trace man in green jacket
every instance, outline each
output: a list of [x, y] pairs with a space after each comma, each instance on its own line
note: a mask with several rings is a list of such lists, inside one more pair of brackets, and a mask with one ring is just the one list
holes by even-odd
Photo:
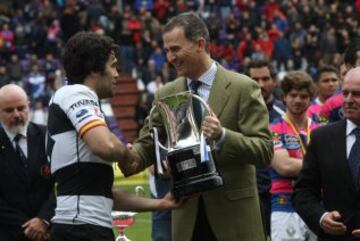
[[[169, 95], [188, 90], [192, 81], [201, 81], [197, 94], [204, 99], [212, 109], [215, 115], [207, 116], [202, 123], [202, 129], [205, 136], [210, 140], [214, 140], [219, 148], [215, 166], [224, 178], [224, 187], [202, 193], [195, 197], [190, 198], [182, 207], [172, 211], [172, 236], [174, 241], [198, 241], [202, 240], [235, 241], [261, 241], [265, 240], [261, 219], [255, 174], [255, 167], [264, 167], [268, 165], [273, 155], [272, 139], [268, 129], [268, 114], [260, 90], [255, 81], [243, 75], [226, 70], [220, 65], [211, 59], [208, 47], [210, 39], [208, 30], [203, 21], [193, 13], [183, 13], [171, 19], [165, 26], [163, 35], [164, 47], [168, 60], [175, 68], [179, 77], [161, 88], [155, 95], [155, 100]], [[118, 163], [125, 175], [131, 175], [142, 170], [153, 163], [155, 159], [154, 143], [149, 132], [148, 119], [132, 147], [132, 151], [128, 151], [126, 160]]]

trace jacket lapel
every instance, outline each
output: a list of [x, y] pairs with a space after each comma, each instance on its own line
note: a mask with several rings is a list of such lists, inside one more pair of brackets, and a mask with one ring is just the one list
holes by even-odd
[[[344, 120], [337, 124], [339, 125], [334, 126], [332, 134], [329, 141], [332, 143], [333, 150], [338, 150], [336, 151], [335, 152], [335, 161], [339, 167], [339, 171], [348, 185], [346, 186], [351, 187], [352, 192], [356, 192], [355, 186], [353, 181], [352, 178], [352, 174], [351, 169], [349, 163], [347, 159], [346, 150], [346, 121]], [[334, 141], [337, 140], [339, 141]]]
[[20, 159], [16, 153], [12, 144], [8, 137], [3, 128], [0, 128], [0, 145], [1, 151], [0, 149], [1, 155], [3, 160], [0, 160], [2, 162], [3, 162], [1, 166], [5, 167], [8, 172], [12, 170], [15, 174], [16, 175], [26, 183], [28, 183], [27, 174], [24, 166]]
[[223, 67], [218, 64], [217, 65], [217, 70], [214, 81], [211, 88], [209, 97], [208, 102], [208, 103], [215, 114], [218, 118], [220, 117], [225, 105], [228, 102], [230, 95], [229, 91], [226, 89], [230, 87], [231, 83], [226, 77], [225, 72], [226, 71]]
[[40, 139], [41, 137], [31, 123], [30, 123], [28, 127], [27, 134], [27, 146], [32, 148], [28, 148], [28, 158], [27, 158], [29, 162], [28, 165], [28, 171], [29, 175], [38, 171], [40, 172], [40, 170], [36, 170], [38, 167], [38, 162], [37, 158], [39, 158], [38, 152], [41, 147]]
[[[229, 91], [227, 89], [230, 87], [231, 83], [226, 77], [225, 70], [221, 65], [217, 64], [217, 70], [214, 81], [211, 87], [208, 103], [213, 111], [217, 117], [220, 117], [225, 105], [228, 102], [230, 95]], [[178, 92], [187, 91], [187, 83], [185, 77], [181, 77], [175, 81], [168, 93], [164, 93], [164, 96], [160, 96], [160, 98], [165, 96], [169, 94], [178, 93]]]
[[167, 90], [169, 91], [164, 92], [162, 96], [160, 96], [160, 98], [165, 97], [168, 95], [172, 95], [176, 93], [187, 91], [188, 91], [186, 78], [184, 77], [180, 77], [174, 81], [172, 85], [171, 89]]

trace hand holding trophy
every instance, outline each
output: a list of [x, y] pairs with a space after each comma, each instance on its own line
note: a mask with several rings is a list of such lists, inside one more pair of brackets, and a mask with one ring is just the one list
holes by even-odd
[[[198, 96], [189, 92], [183, 92], [162, 98], [156, 101], [154, 106], [151, 110], [149, 120], [149, 124], [154, 140], [156, 156], [156, 174], [161, 175], [169, 173], [172, 180], [172, 193], [176, 199], [189, 196], [193, 194], [213, 189], [223, 185], [223, 180], [217, 171], [214, 162], [212, 152], [214, 148], [207, 139], [204, 134], [202, 128], [202, 122], [205, 117], [212, 114], [212, 111], [205, 101]], [[166, 132], [166, 140], [161, 139], [159, 134], [162, 130], [163, 126]], [[156, 126], [156, 118], [161, 118], [162, 126]]]

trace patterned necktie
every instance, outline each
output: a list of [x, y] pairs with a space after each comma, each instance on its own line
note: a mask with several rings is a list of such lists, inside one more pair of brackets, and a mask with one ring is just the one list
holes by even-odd
[[26, 157], [24, 153], [19, 144], [19, 142], [22, 137], [22, 135], [21, 134], [17, 134], [14, 138], [15, 146], [15, 150], [19, 158], [23, 164], [26, 169], [28, 166], [28, 162]]
[[[197, 125], [199, 129], [201, 128], [202, 116], [202, 109], [201, 104], [199, 100], [195, 98], [193, 98], [192, 101], [193, 108], [195, 120]], [[189, 85], [190, 89], [192, 93], [198, 95], [198, 90], [202, 83], [201, 81], [196, 80], [192, 80]]]
[[359, 176], [360, 168], [360, 129], [358, 128], [357, 128], [352, 131], [352, 134], [354, 134], [356, 138], [356, 140], [351, 149], [350, 154], [348, 159], [350, 167], [351, 167], [352, 175], [356, 190], [359, 190], [359, 181], [360, 174]]

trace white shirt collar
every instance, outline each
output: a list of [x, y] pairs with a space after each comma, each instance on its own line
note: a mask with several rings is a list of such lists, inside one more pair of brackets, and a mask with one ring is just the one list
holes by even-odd
[[346, 119], [346, 136], [349, 136], [355, 128], [358, 128], [358, 126], [350, 120], [348, 119]]
[[17, 134], [21, 134], [22, 136], [26, 138], [27, 137], [27, 133], [28, 123], [26, 123], [24, 127], [20, 132], [21, 133], [14, 133], [9, 130], [4, 124], [3, 126], [4, 130], [11, 142], [13, 142], [15, 137]]
[[[203, 85], [204, 84], [210, 86], [211, 86], [215, 78], [215, 76], [217, 71], [217, 67], [215, 61], [213, 61], [209, 69], [205, 72], [199, 77], [198, 81], [201, 81]], [[187, 82], [188, 86], [189, 84], [192, 80], [189, 78], [187, 78]]]

